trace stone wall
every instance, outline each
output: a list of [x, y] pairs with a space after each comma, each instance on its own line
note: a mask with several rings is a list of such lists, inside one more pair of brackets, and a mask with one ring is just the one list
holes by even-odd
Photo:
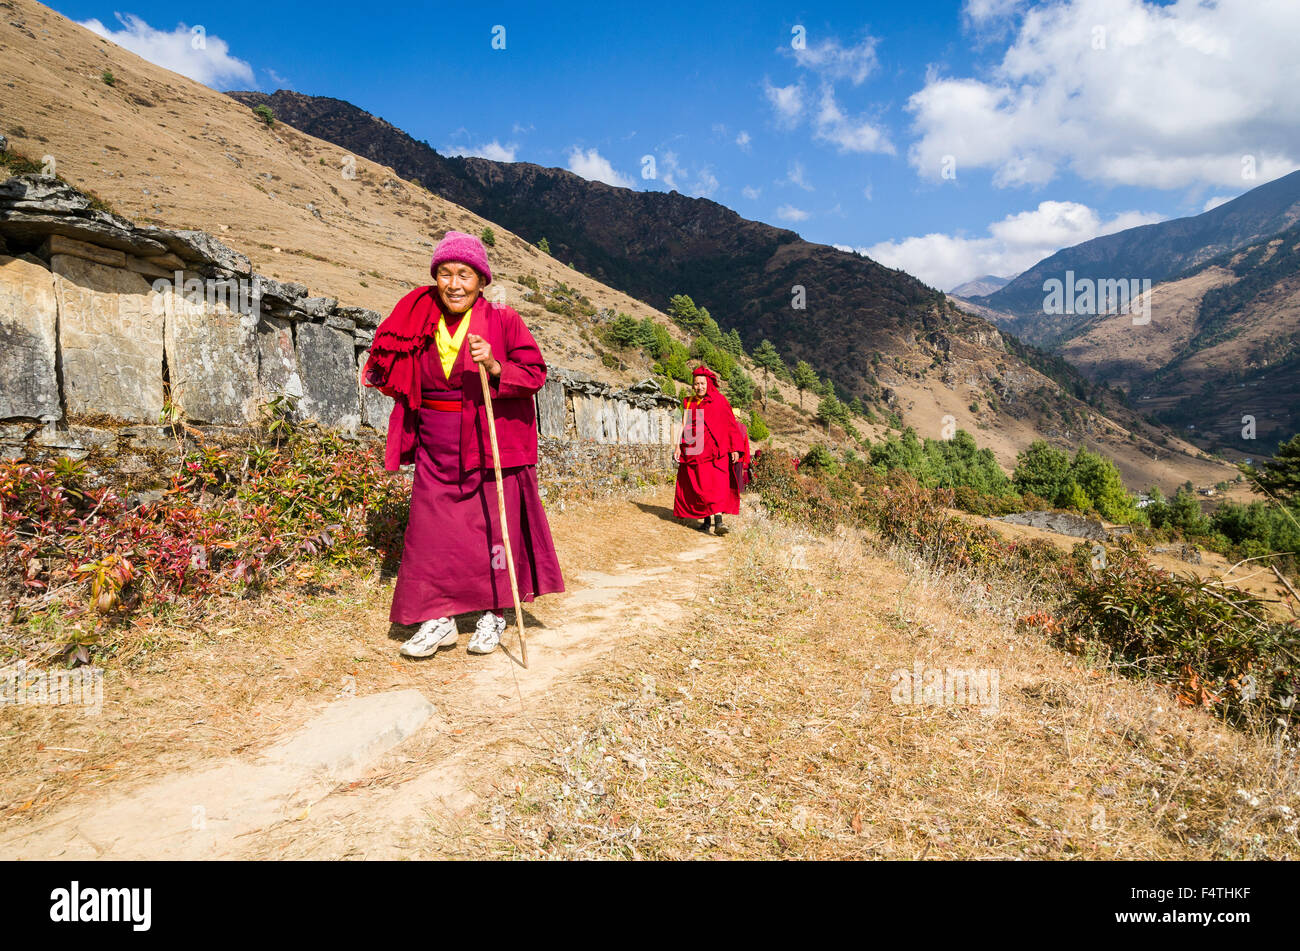
[[549, 505], [569, 500], [597, 498], [622, 493], [630, 489], [662, 483], [674, 479], [677, 468], [671, 457], [672, 447], [668, 445], [624, 445], [554, 439], [543, 436], [539, 440], [539, 458], [537, 472], [542, 498]]
[[[360, 383], [360, 372], [380, 314], [309, 294], [308, 287], [255, 274], [248, 259], [203, 232], [143, 227], [93, 206], [89, 198], [56, 178], [23, 174], [0, 184], [0, 451], [11, 458], [62, 449], [75, 456], [111, 438], [112, 426], [180, 421], [196, 426], [237, 427], [256, 421], [262, 404], [286, 394], [297, 399], [298, 417], [356, 434], [385, 430], [392, 401]], [[572, 443], [574, 456], [555, 450], [549, 463], [557, 478], [578, 480], [593, 473], [638, 469], [640, 461], [660, 467], [680, 412], [676, 400], [662, 395], [653, 380], [622, 389], [554, 367], [537, 399], [539, 434], [559, 448]], [[581, 446], [655, 447], [649, 454], [585, 451]]]

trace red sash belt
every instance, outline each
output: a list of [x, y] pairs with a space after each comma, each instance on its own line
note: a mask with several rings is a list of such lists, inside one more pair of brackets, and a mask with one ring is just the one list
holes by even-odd
[[462, 407], [461, 401], [452, 401], [429, 399], [422, 399], [420, 407], [443, 412], [459, 412]]

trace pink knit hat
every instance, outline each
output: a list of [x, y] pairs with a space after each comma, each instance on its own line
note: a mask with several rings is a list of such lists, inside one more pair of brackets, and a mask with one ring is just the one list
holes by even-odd
[[430, 274], [436, 279], [437, 268], [440, 263], [449, 262], [458, 262], [470, 265], [482, 276], [484, 285], [489, 284], [492, 278], [485, 247], [479, 238], [466, 233], [455, 231], [448, 231], [435, 249], [430, 266]]

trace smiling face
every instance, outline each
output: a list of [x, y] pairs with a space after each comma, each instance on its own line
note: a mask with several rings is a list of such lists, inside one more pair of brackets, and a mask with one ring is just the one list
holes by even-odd
[[445, 308], [451, 313], [463, 313], [471, 307], [481, 291], [482, 278], [474, 268], [461, 262], [443, 262], [438, 265], [435, 279], [439, 295]]
[[702, 375], [696, 375], [693, 380], [693, 388], [696, 395], [702, 398], [707, 394], [708, 386], [707, 379]]

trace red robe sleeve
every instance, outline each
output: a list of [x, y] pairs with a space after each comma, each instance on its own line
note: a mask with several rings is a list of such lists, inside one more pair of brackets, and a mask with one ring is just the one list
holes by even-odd
[[504, 399], [531, 397], [545, 384], [547, 368], [539, 347], [519, 314], [511, 308], [501, 307], [499, 311], [502, 321], [502, 330], [506, 347], [504, 355], [493, 353], [494, 358], [501, 364], [501, 372], [499, 376], [488, 375], [495, 397]]

